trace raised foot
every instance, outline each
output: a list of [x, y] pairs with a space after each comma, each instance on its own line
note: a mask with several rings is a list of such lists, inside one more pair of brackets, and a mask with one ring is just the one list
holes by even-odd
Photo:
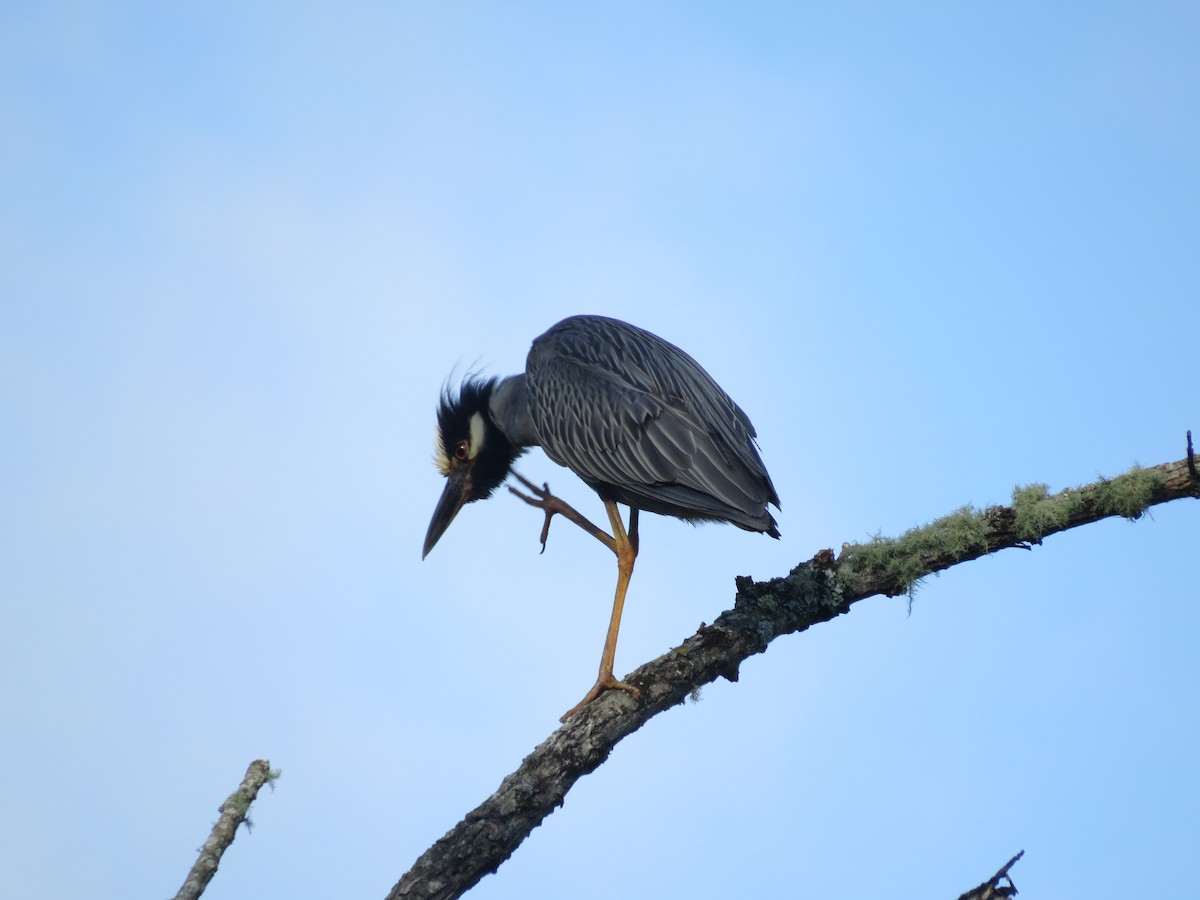
[[560, 722], [564, 723], [576, 713], [596, 699], [606, 690], [615, 689], [624, 691], [632, 696], [635, 701], [640, 698], [640, 690], [617, 679], [610, 673], [600, 675], [596, 682], [581, 701], [573, 707], [560, 718]]
[[547, 483], [540, 488], [513, 470], [512, 475], [531, 493], [528, 495], [509, 485], [508, 491], [530, 505], [543, 510], [545, 517], [540, 537], [543, 553], [546, 546], [551, 521], [555, 514], [561, 515], [578, 525], [615, 553], [616, 547], [614, 538], [602, 530], [564, 501], [552, 494]]

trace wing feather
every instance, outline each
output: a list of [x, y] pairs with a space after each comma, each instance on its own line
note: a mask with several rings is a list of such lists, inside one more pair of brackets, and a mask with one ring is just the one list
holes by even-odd
[[653, 511], [693, 519], [723, 519], [746, 528], [778, 534], [766, 504], [778, 506], [780, 501], [754, 444], [755, 430], [744, 412], [688, 354], [651, 334], [619, 321], [595, 316], [577, 316], [563, 321], [535, 340], [527, 361], [526, 382], [532, 417], [542, 446], [553, 460], [572, 469], [605, 497]]

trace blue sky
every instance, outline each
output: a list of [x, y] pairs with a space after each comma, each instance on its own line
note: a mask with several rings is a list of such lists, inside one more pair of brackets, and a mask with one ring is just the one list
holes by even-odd
[[[435, 397], [451, 371], [517, 372], [532, 338], [566, 315], [592, 311], [631, 320], [688, 349], [750, 413], [782, 501], [782, 541], [648, 516], [617, 654], [618, 675], [663, 652], [731, 604], [734, 575], [776, 576], [825, 547], [906, 529], [963, 505], [1006, 502], [1013, 485], [1045, 481], [1055, 489], [1182, 456], [1184, 429], [1200, 429], [1195, 384], [1200, 187], [1200, 15], [1193, 4], [458, 4], [452, 8], [399, 5], [48, 3], [0, 10], [0, 610], [0, 794], [0, 870], [12, 897], [164, 897], [176, 891], [222, 800], [257, 756], [283, 769], [205, 896], [381, 897], [421, 851], [485, 798], [591, 684], [610, 607], [614, 565], [594, 541], [559, 524], [539, 557], [539, 516], [507, 495], [467, 508], [424, 563], [420, 543], [442, 485], [431, 461]], [[1141, 523], [1105, 522], [931, 578], [913, 603], [879, 598], [746, 664], [738, 685], [718, 684], [625, 741], [472, 897], [958, 896], [1024, 847], [1014, 878], [1029, 897], [1186, 894], [1197, 841], [1196, 504], [1174, 503]], [[534, 452], [520, 468], [599, 517], [599, 504], [573, 476]]]

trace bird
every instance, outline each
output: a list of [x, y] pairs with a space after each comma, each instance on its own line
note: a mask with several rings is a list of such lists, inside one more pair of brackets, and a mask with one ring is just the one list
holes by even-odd
[[[512, 473], [538, 495], [535, 499], [510, 490], [546, 512], [543, 547], [552, 514], [562, 513], [591, 532], [617, 555], [618, 574], [613, 607], [596, 683], [562, 718], [563, 723], [610, 688], [620, 690], [639, 700], [639, 690], [615, 678], [613, 668], [621, 615], [639, 547], [638, 518], [640, 510], [693, 522], [722, 522], [779, 539], [780, 533], [769, 507], [780, 509], [780, 499], [759, 453], [756, 432], [748, 416], [690, 355], [655, 334], [617, 319], [596, 315], [576, 315], [562, 320], [531, 342], [524, 373], [490, 378], [468, 375], [457, 388], [444, 385], [437, 410], [435, 462], [446, 482], [426, 533], [422, 557], [427, 557], [464, 505], [490, 497]], [[612, 535], [598, 528], [564, 502], [524, 480], [512, 466], [531, 447], [540, 447], [552, 461], [571, 470], [600, 497], [607, 514]], [[623, 522], [618, 503], [629, 507], [628, 526]]]

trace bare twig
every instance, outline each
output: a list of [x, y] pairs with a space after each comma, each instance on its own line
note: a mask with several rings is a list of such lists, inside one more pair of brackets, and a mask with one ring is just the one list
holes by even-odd
[[198, 900], [215, 874], [222, 856], [234, 839], [238, 828], [247, 818], [248, 811], [262, 786], [278, 777], [278, 772], [272, 772], [266, 760], [257, 760], [251, 763], [238, 790], [229, 796], [218, 809], [221, 815], [201, 849], [198, 858], [177, 894], [175, 900]]
[[1018, 891], [1009, 874], [1011, 867], [1024, 856], [1024, 849], [1013, 857], [991, 878], [977, 887], [962, 894], [957, 900], [1000, 900], [1000, 898], [1009, 898], [1017, 895]]

